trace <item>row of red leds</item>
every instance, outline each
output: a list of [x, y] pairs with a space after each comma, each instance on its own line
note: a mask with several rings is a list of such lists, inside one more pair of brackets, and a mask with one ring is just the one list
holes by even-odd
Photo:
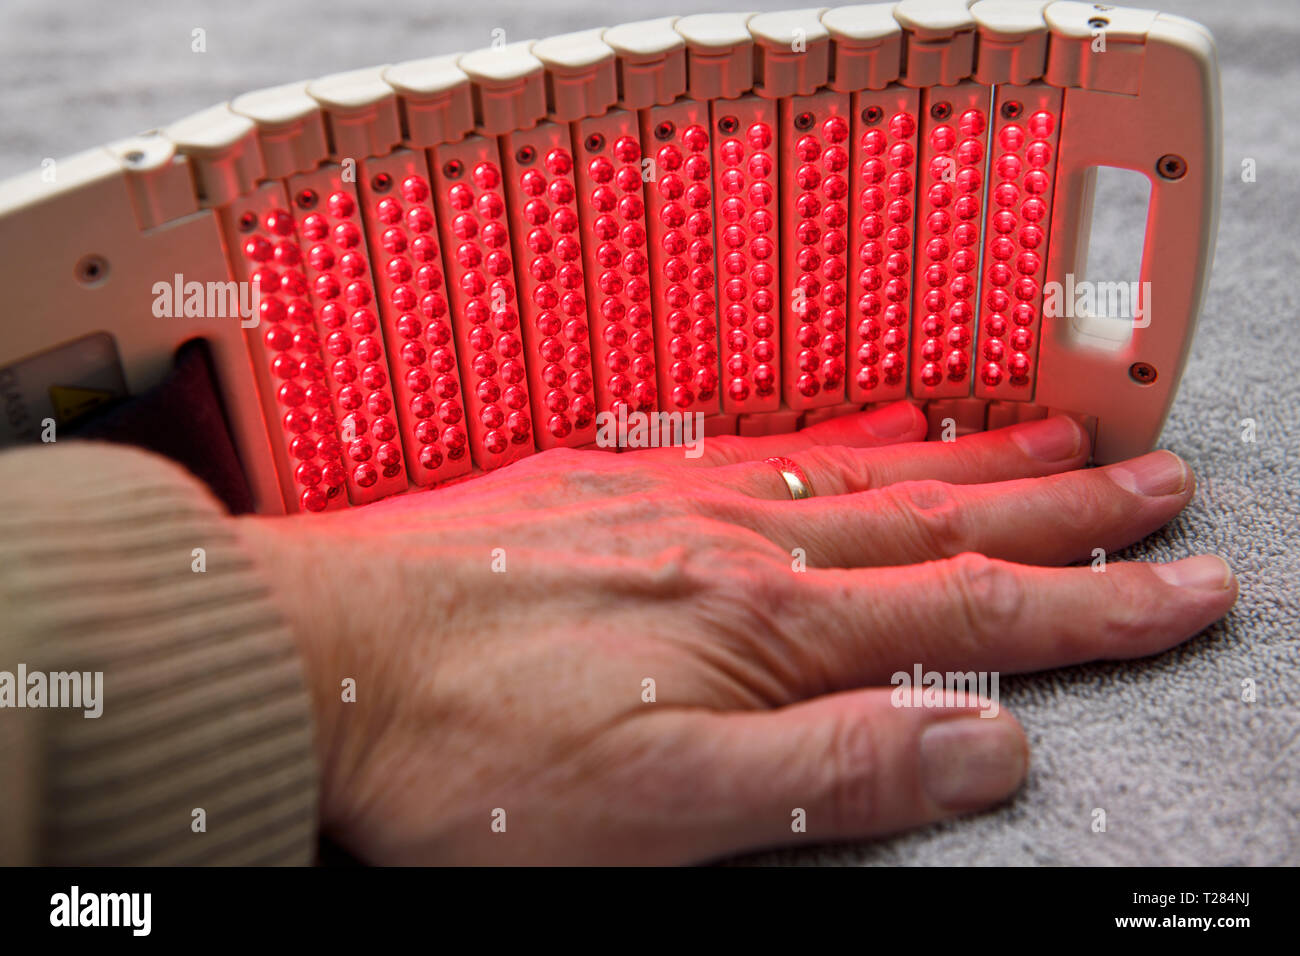
[[530, 404], [514, 282], [514, 273], [501, 170], [495, 142], [474, 136], [460, 143], [434, 150], [439, 192], [437, 200], [443, 234], [444, 258], [453, 305], [453, 326], [460, 355], [474, 462], [484, 469], [496, 468], [534, 450]]
[[516, 240], [524, 245], [519, 251], [520, 311], [530, 355], [530, 389], [533, 394], [539, 448], [586, 444], [592, 440], [595, 415], [587, 302], [581, 251], [573, 157], [568, 147], [569, 138], [567, 128], [546, 122], [530, 132], [508, 136], [505, 144], [511, 221]]
[[657, 406], [656, 360], [642, 172], [642, 154], [636, 114], [614, 109], [597, 120], [585, 120], [575, 126], [575, 142], [580, 145], [577, 182], [583, 249], [588, 284], [598, 410], [616, 412], [621, 408], [652, 412]]
[[403, 150], [383, 159], [366, 162], [362, 179], [371, 247], [376, 263], [375, 275], [386, 337], [394, 350], [388, 355], [405, 445], [412, 460], [408, 462], [411, 481], [426, 485], [468, 472], [470, 462], [452, 328], [429, 182], [419, 169], [424, 166], [422, 155]]
[[930, 89], [923, 99], [926, 121], [921, 133], [923, 147], [920, 171], [925, 197], [918, 215], [918, 277], [914, 307], [913, 364], [913, 395], [919, 397], [962, 397], [969, 396], [978, 278], [987, 122], [988, 88], [968, 83], [956, 87]]
[[998, 125], [993, 134], [992, 190], [986, 234], [983, 304], [980, 333], [980, 368], [975, 393], [982, 397], [1029, 399], [1032, 395], [1036, 340], [1041, 322], [1041, 306], [1058, 131], [1055, 112], [1059, 110], [1060, 92], [1046, 87], [1007, 87], [999, 89]]
[[780, 406], [779, 313], [780, 280], [777, 251], [778, 175], [775, 159], [776, 103], [751, 95], [738, 100], [714, 103], [714, 125], [720, 134], [715, 140], [714, 157], [718, 191], [717, 206], [723, 331], [723, 411], [748, 413], [774, 410]]
[[236, 271], [247, 276], [260, 295], [257, 336], [272, 387], [288, 465], [291, 471], [298, 507], [312, 512], [324, 511], [332, 501], [342, 500], [345, 482], [330, 391], [324, 382], [325, 372], [315, 327], [314, 311], [306, 298], [307, 279], [302, 271], [302, 253], [296, 237], [293, 217], [283, 208], [276, 204], [261, 214], [250, 210], [244, 213], [239, 229], [249, 234], [240, 246], [244, 261]]
[[656, 318], [657, 361], [660, 369], [660, 407], [672, 411], [709, 413], [718, 411], [717, 303], [715, 298], [713, 188], [707, 103], [684, 101], [672, 106], [652, 109], [643, 114], [642, 141], [654, 149], [646, 184], [648, 247], [652, 268], [652, 300]]
[[843, 401], [846, 370], [847, 275], [850, 124], [846, 117], [848, 97], [842, 94], [824, 93], [783, 102], [783, 123], [791, 128], [783, 144], [782, 171], [785, 194], [791, 197], [782, 219], [789, 317], [784, 343], [785, 403], [796, 411]]
[[[850, 327], [850, 375], [847, 394], [853, 401], [879, 401], [900, 398], [906, 393], [907, 355], [913, 261], [918, 122], [915, 114], [919, 100], [915, 90], [855, 97], [855, 114], [861, 117], [863, 128], [857, 142], [856, 184], [857, 225], [852, 240], [855, 252], [850, 292], [857, 312]], [[930, 254], [940, 250], [931, 245]]]
[[[309, 292], [316, 309], [316, 323], [341, 440], [349, 496], [354, 504], [374, 500], [406, 486], [403, 454], [398, 435], [384, 342], [379, 323], [359, 210], [353, 189], [342, 181], [337, 169], [327, 169], [291, 181], [306, 274], [303, 292]], [[332, 450], [333, 439], [324, 440]]]

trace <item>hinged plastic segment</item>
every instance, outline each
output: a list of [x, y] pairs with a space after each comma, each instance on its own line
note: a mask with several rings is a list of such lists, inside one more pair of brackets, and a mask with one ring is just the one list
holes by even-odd
[[973, 77], [978, 82], [989, 85], [1003, 83], [1024, 84], [1041, 77], [1046, 66], [1048, 31], [1043, 12], [1052, 0], [981, 0], [971, 7], [971, 15], [976, 21], [978, 30], [975, 67]]
[[822, 14], [821, 21], [830, 34], [832, 46], [830, 65], [830, 86], [837, 91], [879, 90], [896, 81], [900, 75], [903, 40], [903, 29], [893, 14], [894, 4], [878, 3], [830, 9]]
[[231, 111], [228, 104], [223, 103], [177, 121], [164, 129], [163, 133], [190, 161], [200, 202], [212, 206], [222, 205], [239, 195], [251, 192], [265, 173], [256, 127], [252, 120]]
[[556, 122], [570, 122], [582, 118], [602, 115], [618, 99], [615, 51], [602, 38], [603, 30], [597, 29], [553, 37], [533, 44], [532, 53], [546, 66], [546, 87], [549, 113]]
[[465, 54], [459, 58], [459, 65], [473, 80], [472, 88], [477, 130], [484, 135], [493, 136], [514, 130], [532, 128], [547, 113], [544, 65], [531, 51], [532, 40], [517, 43], [483, 49]]
[[747, 23], [752, 14], [712, 14], [683, 17], [675, 22], [675, 29], [687, 42], [687, 61], [688, 95], [697, 100], [726, 99], [735, 98], [750, 90], [753, 84], [754, 44]]
[[973, 62], [976, 23], [969, 9], [969, 0], [900, 0], [893, 14], [906, 31], [903, 72], [901, 80], [905, 85], [922, 88], [955, 84], [970, 75]]
[[624, 109], [634, 110], [669, 104], [686, 91], [686, 42], [674, 28], [678, 17], [666, 17], [622, 25], [604, 30], [603, 39], [617, 54], [617, 68], [619, 104]]
[[819, 19], [825, 8], [818, 8], [790, 12], [758, 14], [747, 23], [755, 44], [755, 92], [762, 96], [776, 98], [797, 95], [811, 95], [827, 83], [829, 73], [830, 34]]
[[474, 109], [470, 78], [458, 64], [459, 56], [450, 55], [400, 63], [389, 67], [383, 73], [384, 80], [398, 92], [404, 134], [411, 146], [428, 147], [444, 142], [457, 142], [474, 128]]
[[328, 156], [328, 144], [320, 104], [307, 93], [307, 83], [299, 82], [248, 93], [231, 100], [229, 109], [256, 122], [266, 176], [270, 178], [281, 178], [313, 169]]
[[333, 157], [357, 161], [362, 157], [386, 155], [401, 141], [396, 92], [384, 79], [384, 66], [329, 75], [310, 82], [305, 92], [320, 103], [325, 113]]

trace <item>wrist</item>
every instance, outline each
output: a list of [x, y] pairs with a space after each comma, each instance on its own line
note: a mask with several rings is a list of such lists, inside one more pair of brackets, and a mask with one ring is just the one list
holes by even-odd
[[302, 667], [304, 689], [308, 697], [313, 725], [313, 748], [320, 789], [320, 814], [322, 830], [336, 826], [341, 814], [338, 796], [346, 770], [342, 766], [348, 748], [342, 737], [344, 723], [340, 706], [343, 690], [335, 676], [339, 671], [335, 636], [341, 623], [330, 612], [329, 580], [319, 566], [321, 550], [313, 550], [301, 523], [291, 519], [244, 517], [234, 519], [234, 527], [244, 549], [259, 568], [272, 593], [273, 601], [294, 641]]

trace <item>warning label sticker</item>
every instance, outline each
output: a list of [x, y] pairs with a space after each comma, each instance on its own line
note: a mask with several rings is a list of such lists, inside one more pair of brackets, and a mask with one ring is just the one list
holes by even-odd
[[100, 406], [112, 402], [117, 396], [109, 389], [92, 389], [59, 385], [49, 387], [50, 396], [58, 425], [62, 425], [72, 421]]
[[127, 393], [124, 373], [114, 339], [108, 333], [96, 333], [24, 359], [0, 369], [0, 402], [4, 406], [0, 420], [0, 447], [39, 440], [48, 419], [61, 427], [72, 423], [94, 409], [125, 397]]

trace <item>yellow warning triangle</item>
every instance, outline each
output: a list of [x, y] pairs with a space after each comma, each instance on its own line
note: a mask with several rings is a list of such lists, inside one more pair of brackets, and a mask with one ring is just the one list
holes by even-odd
[[83, 415], [97, 407], [112, 401], [115, 397], [114, 392], [110, 390], [63, 386], [49, 386], [49, 392], [58, 424], [65, 424]]

